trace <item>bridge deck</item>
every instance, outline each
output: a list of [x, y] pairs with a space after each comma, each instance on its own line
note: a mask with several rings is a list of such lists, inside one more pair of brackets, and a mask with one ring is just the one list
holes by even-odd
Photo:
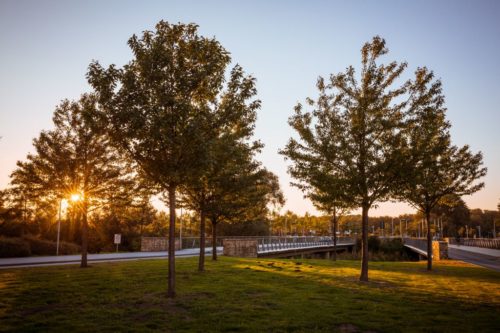
[[[320, 236], [322, 237], [301, 236], [288, 236], [278, 237], [274, 236], [272, 237], [252, 237], [228, 239], [224, 239], [224, 255], [242, 257], [265, 257], [289, 255], [296, 255], [330, 252], [335, 251], [332, 237]], [[355, 240], [348, 238], [337, 239], [337, 249], [341, 250], [355, 245]]]

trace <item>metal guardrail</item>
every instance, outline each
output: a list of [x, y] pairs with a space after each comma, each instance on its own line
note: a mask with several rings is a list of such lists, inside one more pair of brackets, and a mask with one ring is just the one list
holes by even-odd
[[[280, 251], [292, 249], [317, 248], [318, 247], [333, 247], [333, 237], [323, 236], [325, 237], [318, 237], [304, 236], [302, 237], [288, 236], [286, 237], [263, 237], [257, 238], [257, 253]], [[337, 245], [354, 244], [354, 240], [351, 238], [337, 238]]]
[[500, 238], [494, 238], [490, 239], [484, 238], [462, 238], [457, 241], [456, 239], [450, 237], [449, 242], [450, 244], [477, 247], [493, 249], [500, 249]]

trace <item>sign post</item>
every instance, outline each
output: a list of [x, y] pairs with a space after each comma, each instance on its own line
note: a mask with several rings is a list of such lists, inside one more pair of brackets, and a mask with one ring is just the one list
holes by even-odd
[[118, 252], [118, 247], [121, 242], [121, 234], [114, 234], [114, 244], [116, 244], [116, 252]]

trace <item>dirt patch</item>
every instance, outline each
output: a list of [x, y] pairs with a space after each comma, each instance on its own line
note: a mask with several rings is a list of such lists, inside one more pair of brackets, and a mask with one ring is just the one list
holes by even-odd
[[355, 325], [346, 323], [347, 324], [340, 324], [340, 325], [336, 327], [338, 333], [355, 333], [360, 332], [359, 328], [356, 326]]
[[335, 331], [341, 333], [376, 333], [375, 331], [369, 330], [362, 330], [358, 327], [352, 324], [346, 323], [337, 326]]

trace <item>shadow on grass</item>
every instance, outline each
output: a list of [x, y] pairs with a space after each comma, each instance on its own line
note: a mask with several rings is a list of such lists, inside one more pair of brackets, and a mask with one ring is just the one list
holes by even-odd
[[[207, 272], [196, 273], [196, 258], [177, 260], [177, 284], [178, 296], [174, 301], [166, 298], [167, 276], [167, 260], [161, 260], [95, 265], [86, 271], [74, 267], [41, 268], [11, 271], [8, 276], [0, 272], [0, 305], [0, 330], [24, 331], [144, 331], [207, 332], [240, 331], [251, 332], [288, 332], [341, 331], [350, 328], [352, 332], [370, 330], [389, 332], [438, 331], [488, 332], [498, 327], [499, 306], [493, 308], [489, 302], [478, 302], [475, 295], [472, 302], [464, 302], [453, 290], [449, 290], [450, 295], [435, 297], [435, 291], [424, 283], [421, 290], [407, 288], [404, 279], [413, 275], [420, 277], [427, 272], [418, 272], [420, 266], [394, 267], [390, 264], [371, 264], [372, 283], [358, 282], [359, 262], [309, 260], [299, 261], [290, 260], [221, 258], [220, 262], [207, 262]], [[499, 297], [498, 281], [494, 296]], [[433, 277], [425, 276], [431, 283]]]

